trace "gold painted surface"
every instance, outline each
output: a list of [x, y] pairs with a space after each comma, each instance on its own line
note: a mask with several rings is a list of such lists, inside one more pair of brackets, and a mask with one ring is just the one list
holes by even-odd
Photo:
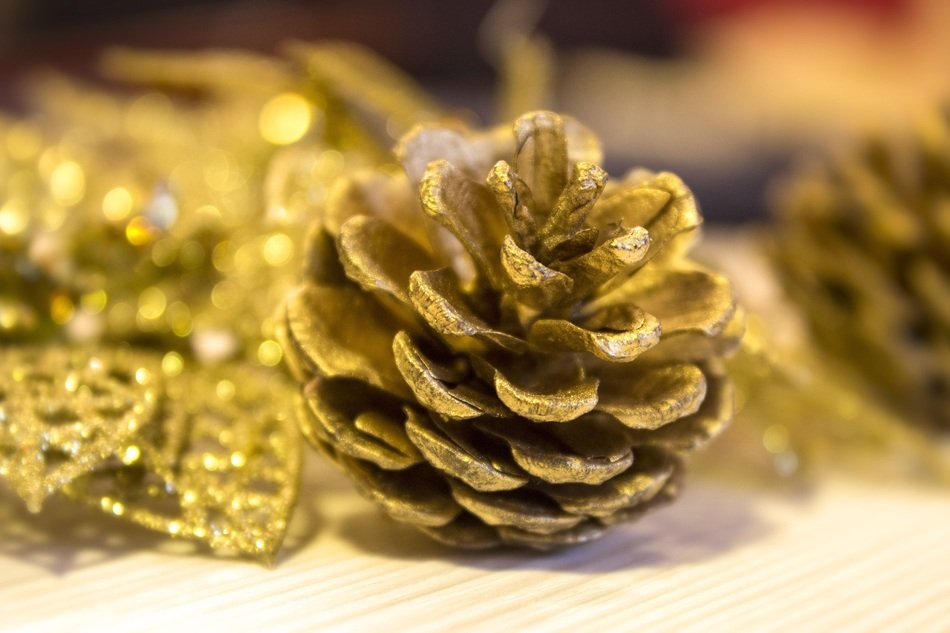
[[727, 280], [692, 263], [684, 256], [701, 221], [691, 193], [676, 176], [637, 171], [615, 184], [598, 165], [596, 143], [580, 123], [552, 112], [531, 112], [511, 126], [477, 133], [454, 125], [419, 125], [400, 140], [395, 153], [404, 168], [342, 177], [310, 231], [305, 278], [286, 308], [286, 355], [303, 388], [300, 414], [305, 436], [344, 468], [365, 494], [393, 516], [448, 544], [481, 548], [505, 543], [545, 548], [582, 542], [599, 536], [611, 524], [636, 517], [675, 496], [682, 473], [680, 454], [713, 438], [730, 420], [732, 391], [720, 360], [739, 344], [743, 322]]

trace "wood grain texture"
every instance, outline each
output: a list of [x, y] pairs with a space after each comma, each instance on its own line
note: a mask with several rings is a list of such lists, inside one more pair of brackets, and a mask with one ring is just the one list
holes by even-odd
[[896, 487], [883, 489], [841, 480], [827, 482], [811, 495], [795, 497], [694, 482], [679, 502], [636, 523], [618, 528], [596, 543], [547, 555], [512, 551], [483, 554], [459, 553], [432, 543], [411, 529], [390, 521], [354, 493], [348, 483], [328, 465], [312, 463], [287, 548], [273, 570], [240, 560], [224, 560], [192, 553], [189, 547], [66, 504], [54, 504], [42, 515], [29, 515], [9, 493], [0, 491], [0, 628], [30, 631], [136, 630], [401, 631], [622, 631], [945, 631], [950, 629], [950, 497], [943, 491]]

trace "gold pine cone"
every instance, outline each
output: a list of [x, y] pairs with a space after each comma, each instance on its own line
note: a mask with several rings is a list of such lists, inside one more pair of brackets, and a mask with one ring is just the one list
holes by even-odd
[[397, 520], [411, 523], [441, 542], [468, 547], [520, 544], [541, 548], [584, 542], [600, 535], [608, 525], [637, 517], [676, 496], [681, 473], [680, 453], [701, 445], [724, 428], [732, 415], [732, 392], [720, 360], [737, 345], [744, 325], [728, 281], [683, 258], [701, 218], [691, 193], [674, 174], [634, 171], [618, 184], [608, 186], [596, 139], [573, 119], [542, 111], [521, 116], [512, 128], [479, 133], [448, 127], [419, 127], [405, 136], [395, 150], [403, 168], [349, 176], [337, 182], [310, 234], [304, 281], [285, 306], [287, 361], [303, 385], [300, 418], [306, 437], [347, 471], [363, 493]]
[[950, 432], [950, 118], [936, 114], [921, 121], [914, 136], [896, 142], [871, 137], [852, 153], [790, 180], [778, 199], [779, 224], [773, 255], [789, 296], [802, 308], [818, 345], [863, 376], [898, 408], [906, 418]]

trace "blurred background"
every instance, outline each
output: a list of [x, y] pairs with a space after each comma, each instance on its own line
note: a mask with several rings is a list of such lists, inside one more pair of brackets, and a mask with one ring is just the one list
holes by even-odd
[[[400, 66], [451, 108], [472, 112], [486, 124], [504, 115], [502, 74], [512, 83], [537, 66], [547, 69], [546, 81], [533, 93], [546, 105], [572, 113], [592, 127], [604, 138], [608, 169], [617, 175], [636, 165], [677, 171], [696, 190], [709, 220], [741, 221], [764, 217], [770, 182], [792, 161], [843, 142], [858, 131], [899, 126], [906, 117], [945, 98], [950, 84], [950, 4], [944, 0], [734, 0], [610, 1], [473, 0], [449, 4], [435, 0], [376, 1], [228, 0], [0, 0], [0, 107], [13, 112], [25, 107], [19, 88], [36, 70], [53, 69], [97, 82], [97, 60], [110, 46], [168, 49], [239, 48], [271, 53], [285, 40], [347, 39], [367, 46]], [[513, 36], [536, 36], [521, 68], [502, 55], [499, 43]]]

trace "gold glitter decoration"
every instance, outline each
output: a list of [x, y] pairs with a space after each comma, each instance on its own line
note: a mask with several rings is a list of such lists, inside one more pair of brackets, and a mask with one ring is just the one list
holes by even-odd
[[[205, 542], [215, 549], [252, 555], [271, 562], [280, 548], [296, 498], [301, 463], [300, 446], [292, 413], [292, 388], [283, 376], [247, 366], [224, 366], [211, 369], [186, 370], [166, 380], [161, 424], [154, 434], [143, 436], [133, 452], [125, 452], [67, 487], [67, 495], [146, 527], [176, 536]], [[222, 383], [241, 384], [241, 390], [218, 388]]]
[[58, 491], [121, 518], [170, 535], [205, 542], [215, 549], [253, 555], [271, 561], [278, 551], [295, 501], [300, 468], [300, 445], [290, 405], [294, 390], [282, 375], [246, 365], [164, 371], [167, 363], [150, 354], [128, 349], [71, 350], [64, 348], [19, 348], [4, 352], [0, 382], [0, 474], [35, 512], [46, 497]]
[[504, 543], [543, 548], [583, 542], [599, 536], [610, 524], [637, 517], [676, 496], [682, 471], [681, 454], [706, 442], [724, 428], [732, 414], [732, 391], [720, 360], [739, 344], [744, 323], [727, 280], [684, 257], [702, 220], [690, 190], [673, 174], [635, 170], [615, 184], [608, 184], [596, 138], [575, 120], [540, 110], [518, 117], [510, 131], [502, 128], [479, 133], [449, 126], [420, 126], [402, 138], [396, 150], [404, 172], [387, 169], [340, 178], [309, 235], [304, 282], [288, 300], [284, 336], [288, 364], [303, 385], [300, 419], [308, 439], [339, 462], [366, 495], [398, 520], [413, 524], [438, 540], [458, 546], [485, 547]]
[[818, 344], [871, 382], [906, 418], [945, 432], [950, 430], [950, 115], [945, 110], [921, 120], [913, 136], [891, 142], [881, 138], [868, 139], [859, 150], [788, 183], [779, 204], [780, 223], [775, 236], [775, 260], [790, 297], [804, 310]]
[[329, 140], [335, 143], [344, 139], [377, 158], [385, 158], [393, 140], [419, 122], [434, 120], [442, 114], [442, 108], [436, 103], [412, 80], [392, 64], [358, 45], [340, 41], [314, 43], [290, 42], [285, 48], [286, 54], [305, 69], [309, 79], [323, 97], [328, 119], [333, 117], [337, 122], [336, 128], [327, 131]]
[[51, 349], [5, 350], [0, 358], [0, 475], [34, 512], [39, 511], [45, 498], [99, 466], [103, 461], [132, 447], [137, 438], [151, 425], [160, 405], [160, 389], [157, 378], [158, 364], [140, 359], [127, 351], [104, 357], [96, 354], [77, 354], [65, 349]]
[[[103, 340], [170, 349], [211, 362], [242, 357], [257, 364], [260, 344], [272, 339], [266, 326], [293, 278], [301, 231], [314, 206], [322, 202], [331, 183], [344, 170], [372, 163], [393, 141], [395, 132], [440, 110], [416, 89], [382, 98], [411, 84], [398, 70], [351, 44], [295, 45], [281, 58], [226, 52], [189, 53], [113, 51], [102, 64], [108, 77], [129, 84], [160, 86], [161, 90], [114, 94], [84, 87], [62, 78], [39, 79], [32, 84], [30, 117], [24, 121], [0, 120], [0, 340], [19, 342], [64, 338], [78, 344]], [[375, 98], [373, 111], [353, 112]]]

